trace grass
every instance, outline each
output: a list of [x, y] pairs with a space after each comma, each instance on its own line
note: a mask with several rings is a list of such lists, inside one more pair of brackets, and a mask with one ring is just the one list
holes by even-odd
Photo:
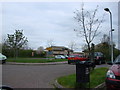
[[43, 63], [54, 62], [58, 62], [67, 61], [67, 59], [47, 59], [33, 58], [16, 58], [18, 59], [13, 58], [9, 58], [8, 57], [7, 62], [12, 62], [25, 63]]
[[[106, 73], [108, 69], [109, 68], [98, 68], [94, 70], [90, 73], [90, 89], [91, 88], [93, 88], [102, 83], [105, 81]], [[76, 85], [79, 83], [76, 83], [76, 74], [71, 74], [71, 75], [60, 77], [57, 79], [59, 84], [60, 84], [66, 88], [76, 88]], [[88, 86], [89, 84], [87, 84], [87, 88]]]

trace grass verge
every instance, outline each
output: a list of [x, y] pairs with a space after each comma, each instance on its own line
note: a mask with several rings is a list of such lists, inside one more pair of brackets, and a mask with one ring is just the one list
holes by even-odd
[[[108, 69], [109, 68], [104, 68], [106, 67], [102, 68], [98, 68], [94, 70], [90, 73], [90, 88], [93, 88], [97, 86], [105, 81], [106, 73]], [[71, 75], [60, 77], [57, 79], [58, 83], [62, 85], [63, 87], [68, 88], [77, 88], [75, 87], [79, 84], [76, 83], [76, 74], [71, 74]], [[87, 86], [88, 88], [88, 83]]]
[[13, 58], [9, 58], [8, 57], [7, 62], [11, 62], [24, 63], [43, 63], [54, 62], [58, 62], [67, 61], [67, 59], [47, 59], [33, 58], [19, 58], [15, 59]]

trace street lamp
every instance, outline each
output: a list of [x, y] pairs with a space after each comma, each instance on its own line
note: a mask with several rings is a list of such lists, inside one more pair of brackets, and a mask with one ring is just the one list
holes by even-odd
[[112, 14], [108, 8], [105, 8], [104, 10], [110, 13], [110, 20], [111, 32], [111, 61], [113, 64], [113, 38], [112, 31], [114, 31], [114, 29], [112, 29]]

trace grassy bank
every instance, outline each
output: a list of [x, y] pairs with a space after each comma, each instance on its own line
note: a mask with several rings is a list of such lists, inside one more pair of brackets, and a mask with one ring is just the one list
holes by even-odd
[[7, 62], [12, 62], [25, 63], [43, 63], [54, 62], [58, 62], [67, 61], [67, 59], [49, 59], [35, 58], [16, 58], [18, 59], [13, 58], [9, 58], [8, 57]]
[[[98, 68], [94, 70], [90, 73], [90, 88], [93, 88], [102, 83], [105, 81], [106, 73], [108, 69], [109, 68]], [[59, 84], [60, 84], [66, 88], [76, 88], [77, 83], [76, 82], [76, 74], [73, 74], [71, 75], [60, 77], [57, 79]], [[88, 88], [88, 83], [87, 86]]]

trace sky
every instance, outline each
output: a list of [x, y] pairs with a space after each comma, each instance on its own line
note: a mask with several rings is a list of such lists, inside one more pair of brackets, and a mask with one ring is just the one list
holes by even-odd
[[[13, 34], [15, 30], [24, 30], [24, 37], [25, 35], [28, 39], [28, 44], [30, 48], [35, 49], [39, 48], [40, 46], [47, 47], [47, 41], [52, 40], [53, 40], [55, 46], [64, 46], [68, 47], [70, 43], [74, 41], [79, 49], [76, 51], [81, 51], [82, 46], [87, 43], [84, 41], [84, 37], [78, 37], [76, 32], [73, 30], [79, 27], [78, 26], [74, 18], [75, 16], [74, 12], [81, 9], [82, 2], [2, 2], [1, 4], [0, 2], [0, 7], [2, 7], [0, 10], [0, 17], [2, 21], [2, 24], [0, 24], [0, 28], [2, 28], [2, 34], [0, 34], [2, 36], [2, 40], [4, 40], [7, 36], [7, 34]], [[101, 32], [94, 40], [93, 43], [96, 44], [100, 43], [103, 34], [105, 34], [109, 35], [110, 27], [109, 13], [104, 11], [104, 8], [109, 8], [112, 13], [113, 21], [113, 27], [115, 30], [113, 33], [113, 40], [118, 46], [118, 3], [116, 2], [84, 2], [84, 9], [90, 11], [95, 9], [98, 4], [99, 6], [97, 16], [99, 17], [103, 16], [104, 13], [106, 15], [104, 16], [105, 22], [100, 25], [103, 27], [98, 30]]]

